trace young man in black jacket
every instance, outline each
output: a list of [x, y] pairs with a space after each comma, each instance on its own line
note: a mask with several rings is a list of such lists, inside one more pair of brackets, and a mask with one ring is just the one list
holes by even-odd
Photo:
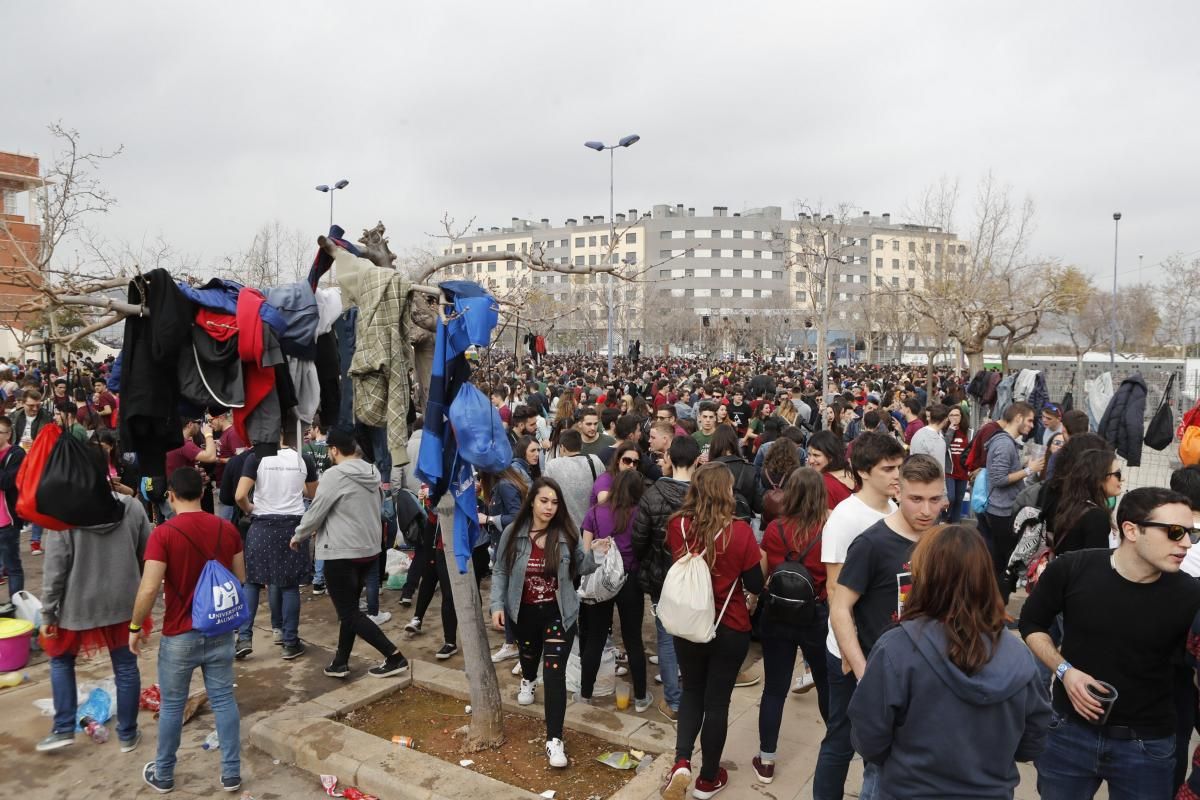
[[[1046, 800], [1091, 798], [1105, 780], [1111, 797], [1134, 798], [1171, 797], [1176, 749], [1176, 716], [1173, 699], [1173, 662], [1183, 646], [1200, 605], [1200, 583], [1179, 570], [1197, 534], [1187, 497], [1165, 488], [1143, 487], [1126, 493], [1116, 515], [1121, 541], [1116, 550], [1098, 549], [1073, 551], [1052, 560], [1022, 610], [1019, 630], [1036, 657], [1056, 674], [1053, 696], [1054, 715], [1046, 750], [1036, 762], [1039, 795]], [[1061, 648], [1055, 647], [1048, 630], [1058, 614], [1062, 614], [1064, 635]], [[1101, 702], [1107, 691], [1101, 680], [1114, 689], [1117, 696], [1108, 704]]]
[[[660, 478], [646, 490], [640, 501], [632, 537], [634, 551], [638, 560], [641, 589], [650, 595], [652, 607], [657, 605], [667, 571], [673, 561], [665, 546], [667, 521], [681, 506], [689, 486], [692, 473], [700, 456], [700, 444], [689, 436], [675, 436], [665, 456], [662, 467], [665, 477]], [[678, 668], [672, 637], [663, 628], [656, 615], [657, 647], [664, 696], [658, 707], [659, 711], [671, 721], [676, 720], [681, 696]]]

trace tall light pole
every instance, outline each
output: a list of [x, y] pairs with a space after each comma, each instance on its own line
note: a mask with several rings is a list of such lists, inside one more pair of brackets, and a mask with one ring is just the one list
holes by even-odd
[[349, 183], [348, 179], [341, 179], [331, 186], [323, 184], [315, 187], [316, 190], [324, 193], [328, 193], [330, 202], [330, 225], [332, 228], [333, 222], [333, 214], [334, 192], [337, 190], [344, 189]]
[[1115, 353], [1118, 327], [1117, 320], [1117, 289], [1119, 222], [1122, 216], [1121, 212], [1114, 212], [1112, 216], [1114, 223], [1114, 261], [1112, 290], [1110, 363], [1110, 367], [1115, 371]]
[[[609, 216], [610, 230], [609, 243], [610, 251], [615, 253], [614, 186], [614, 151], [617, 147], [628, 148], [640, 140], [640, 135], [632, 134], [621, 138], [617, 145], [607, 146], [599, 141], [586, 141], [584, 146], [599, 152], [608, 151], [610, 155], [610, 212]], [[607, 293], [608, 298], [607, 321], [607, 369], [610, 379], [613, 374], [614, 327], [613, 290], [613, 276], [609, 271]]]

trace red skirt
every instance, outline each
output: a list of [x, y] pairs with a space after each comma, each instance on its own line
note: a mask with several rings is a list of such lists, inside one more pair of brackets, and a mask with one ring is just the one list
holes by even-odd
[[[110, 651], [129, 645], [129, 620], [111, 625], [79, 631], [71, 630], [59, 627], [56, 636], [50, 637], [39, 634], [39, 644], [49, 657], [56, 657], [68, 654], [77, 656], [82, 653], [86, 657], [94, 656], [102, 650]], [[153, 629], [153, 616], [148, 614], [142, 625], [142, 634], [150, 634]]]

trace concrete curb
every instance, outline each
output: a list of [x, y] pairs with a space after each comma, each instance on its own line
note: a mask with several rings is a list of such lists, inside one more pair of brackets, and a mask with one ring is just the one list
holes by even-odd
[[[382, 681], [359, 680], [301, 704], [283, 709], [254, 724], [247, 735], [250, 743], [277, 759], [290, 763], [315, 775], [335, 774], [343, 786], [352, 785], [390, 800], [456, 800], [460, 798], [485, 796], [492, 800], [537, 800], [539, 796], [467, 769], [460, 769], [437, 757], [391, 744], [380, 738], [352, 728], [334, 719], [413, 685], [468, 700], [469, 685], [464, 673], [424, 661], [411, 661], [412, 668], [405, 678]], [[589, 734], [620, 745], [659, 754], [673, 745], [673, 728], [600, 708], [574, 705], [567, 708], [566, 728]], [[658, 794], [661, 758], [611, 796], [609, 800], [645, 800]], [[503, 699], [504, 710], [544, 718], [542, 706], [517, 706], [512, 698]]]

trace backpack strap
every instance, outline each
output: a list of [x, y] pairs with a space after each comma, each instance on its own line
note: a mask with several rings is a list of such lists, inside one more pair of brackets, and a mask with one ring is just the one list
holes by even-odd
[[725, 614], [733, 594], [737, 588], [739, 583], [741, 580], [741, 576], [737, 575], [734, 579], [721, 609], [714, 623], [714, 630], [719, 626]]
[[[797, 562], [802, 563], [812, 549], [821, 539], [823, 534], [823, 530], [818, 530], [817, 534], [812, 539], [805, 548], [801, 551]], [[788, 560], [787, 555], [795, 551], [790, 548], [790, 543], [784, 538], [783, 523], [780, 521], [779, 528], [780, 539], [785, 546], [786, 553], [785, 560]]]
[[577, 454], [577, 457], [583, 457], [587, 463], [592, 476], [593, 484], [597, 477], [597, 472], [593, 461], [591, 455], [590, 454]]
[[[210, 556], [179, 528], [168, 521], [161, 524], [182, 536], [196, 550], [209, 561], [218, 560], [215, 554]], [[182, 593], [168, 582], [164, 574], [163, 584], [170, 587], [176, 594], [180, 601], [184, 599]], [[218, 553], [219, 551], [219, 546], [221, 526], [218, 526], [217, 541]]]

